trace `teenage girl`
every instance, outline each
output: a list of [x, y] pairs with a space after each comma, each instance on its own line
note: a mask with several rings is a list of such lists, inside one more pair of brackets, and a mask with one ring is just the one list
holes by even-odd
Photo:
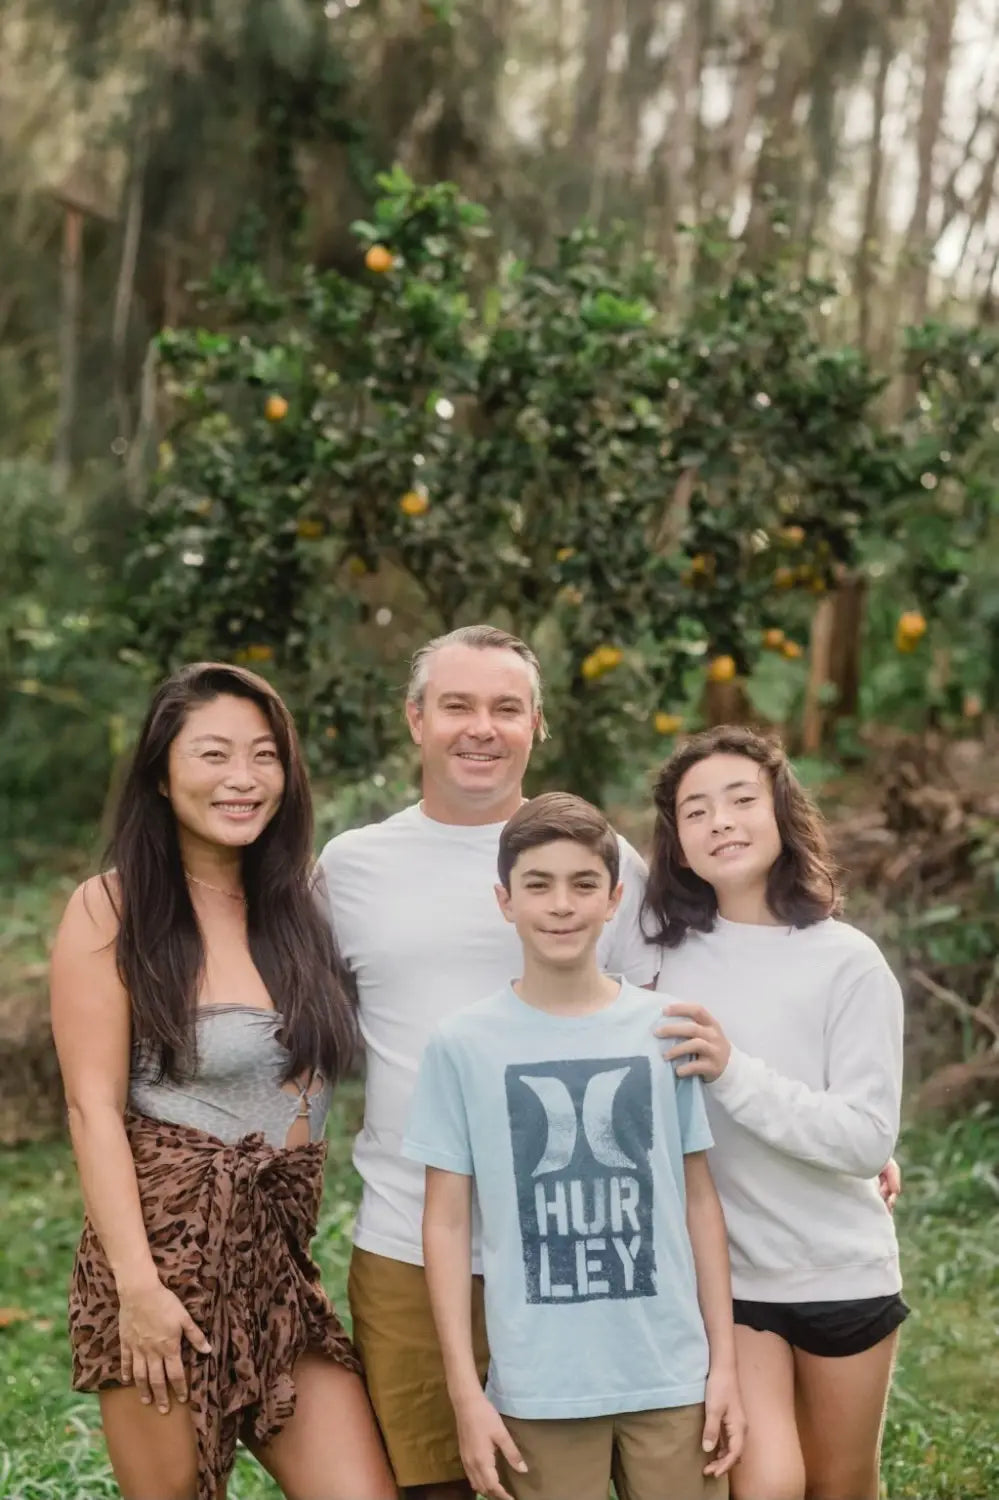
[[881, 1430], [899, 1326], [906, 1316], [893, 1222], [876, 1180], [894, 1148], [899, 1122], [902, 1069], [902, 1000], [899, 985], [874, 942], [836, 917], [840, 900], [820, 816], [795, 778], [781, 746], [746, 729], [724, 727], [699, 734], [679, 747], [658, 776], [654, 794], [657, 817], [646, 907], [663, 954], [658, 987], [665, 995], [667, 1058], [682, 1060], [677, 1073], [702, 1076], [715, 1145], [709, 1157], [729, 1230], [739, 1375], [749, 1428], [743, 1455], [731, 1478], [733, 1500], [878, 1500]]

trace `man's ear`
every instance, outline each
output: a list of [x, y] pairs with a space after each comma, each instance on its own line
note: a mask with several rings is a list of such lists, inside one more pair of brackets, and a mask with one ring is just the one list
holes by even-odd
[[501, 911], [506, 921], [512, 923], [514, 920], [512, 912], [510, 892], [500, 882], [494, 885], [494, 891]]
[[609, 921], [617, 914], [623, 894], [623, 882], [619, 882], [615, 889], [611, 891], [609, 905], [605, 921]]
[[418, 746], [422, 744], [422, 711], [421, 706], [408, 700], [405, 705], [405, 713], [412, 740]]

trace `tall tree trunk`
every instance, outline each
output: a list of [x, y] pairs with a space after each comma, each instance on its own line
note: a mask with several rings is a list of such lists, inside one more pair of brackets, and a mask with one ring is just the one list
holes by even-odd
[[643, 111], [664, 73], [663, 60], [650, 58], [650, 50], [654, 35], [657, 9], [656, 0], [625, 0], [626, 53], [624, 67], [621, 75], [617, 157], [622, 178], [633, 184], [638, 172], [639, 149]]
[[53, 481], [57, 490], [64, 490], [72, 468], [73, 432], [76, 410], [79, 349], [79, 326], [82, 279], [82, 256], [84, 217], [80, 208], [65, 206], [64, 211], [61, 280], [62, 287], [59, 336], [60, 356], [60, 378], [59, 403], [53, 460]]
[[812, 65], [809, 41], [812, 6], [800, 2], [794, 8], [783, 0], [774, 0], [771, 23], [781, 36], [780, 49], [771, 87], [763, 109], [763, 138], [756, 165], [745, 237], [750, 256], [754, 261], [765, 257], [771, 247], [773, 205], [788, 177], [790, 162], [800, 154], [796, 147], [798, 133], [795, 127], [795, 113]]
[[608, 64], [618, 9], [612, 0], [588, 0], [581, 69], [576, 89], [570, 142], [573, 158], [582, 163], [592, 163], [597, 148], [602, 112], [608, 86]]
[[930, 0], [924, 52], [923, 93], [917, 132], [917, 181], [915, 201], [906, 235], [905, 248], [909, 268], [905, 288], [905, 320], [917, 323], [924, 319], [927, 303], [932, 245], [928, 231], [930, 210], [934, 193], [938, 143], [941, 133], [949, 69], [957, 0]]
[[731, 102], [727, 118], [721, 129], [721, 143], [715, 180], [709, 187], [707, 205], [711, 211], [727, 216], [736, 209], [745, 178], [747, 144], [757, 110], [766, 54], [766, 28], [762, 8], [740, 7], [737, 23], [739, 33], [734, 74], [730, 87]]
[[684, 0], [680, 32], [671, 55], [670, 84], [672, 107], [653, 153], [650, 170], [656, 207], [656, 242], [659, 253], [670, 265], [675, 262], [676, 227], [689, 211], [693, 198], [693, 172], [696, 137], [696, 114], [699, 104], [698, 87], [702, 45], [700, 9], [695, 0]]
[[129, 178], [124, 229], [112, 321], [112, 386], [119, 438], [129, 442], [132, 435], [132, 408], [129, 393], [128, 335], [135, 287], [135, 278], [142, 230], [144, 181], [146, 158], [145, 142], [146, 138], [145, 125], [143, 121], [139, 127]]
[[869, 353], [872, 347], [872, 293], [875, 283], [874, 260], [878, 250], [881, 190], [884, 165], [884, 126], [887, 78], [894, 51], [893, 39], [886, 25], [883, 31], [877, 54], [877, 63], [872, 96], [872, 124], [861, 233], [855, 261], [855, 289], [858, 313], [858, 342], [862, 350]]
[[994, 141], [988, 160], [983, 166], [980, 179], [969, 211], [965, 233], [952, 276], [952, 287], [957, 291], [967, 259], [972, 239], [977, 235], [981, 242], [985, 242], [988, 221], [992, 210], [997, 177], [999, 177], [999, 123], [994, 128]]

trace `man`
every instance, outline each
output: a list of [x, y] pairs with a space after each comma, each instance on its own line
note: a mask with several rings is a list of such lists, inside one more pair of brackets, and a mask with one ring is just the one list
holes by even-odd
[[[521, 954], [516, 932], [502, 917], [494, 897], [499, 831], [523, 801], [522, 782], [534, 741], [545, 734], [539, 665], [533, 651], [516, 637], [485, 625], [462, 628], [428, 643], [414, 657], [405, 706], [410, 732], [421, 753], [422, 801], [379, 824], [348, 832], [331, 841], [321, 857], [338, 943], [356, 982], [367, 1066], [364, 1126], [355, 1145], [354, 1161], [364, 1183], [349, 1285], [354, 1334], [396, 1477], [411, 1500], [466, 1500], [472, 1494], [464, 1475], [422, 1264], [423, 1170], [400, 1154], [411, 1096], [425, 1045], [439, 1020], [493, 992], [520, 972]], [[597, 950], [601, 967], [643, 986], [655, 977], [655, 954], [638, 927], [646, 871], [637, 853], [621, 840], [623, 899]], [[487, 1362], [481, 1282], [477, 1278], [473, 1314], [477, 1362], [484, 1378]]]

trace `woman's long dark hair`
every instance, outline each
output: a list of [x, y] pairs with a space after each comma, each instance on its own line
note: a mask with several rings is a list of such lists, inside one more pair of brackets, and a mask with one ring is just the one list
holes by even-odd
[[286, 780], [279, 808], [259, 838], [243, 850], [242, 871], [250, 952], [281, 1019], [280, 1036], [290, 1055], [285, 1080], [314, 1070], [334, 1081], [352, 1060], [356, 1024], [334, 938], [312, 894], [313, 820], [309, 783], [294, 723], [279, 695], [264, 679], [244, 669], [217, 663], [196, 663], [180, 669], [156, 689], [117, 803], [107, 855], [104, 883], [120, 917], [116, 953], [118, 972], [131, 1001], [132, 1042], [162, 1077], [181, 1078], [196, 1057], [195, 1008], [205, 962], [204, 945], [184, 870], [173, 809], [161, 789], [167, 782], [169, 749], [191, 710], [226, 694], [251, 701], [261, 709], [274, 737]]
[[653, 789], [656, 816], [648, 884], [644, 907], [650, 940], [670, 948], [678, 946], [689, 931], [711, 932], [717, 915], [717, 900], [713, 887], [694, 873], [684, 861], [677, 825], [676, 799], [680, 781], [693, 766], [715, 754], [744, 756], [764, 768], [770, 779], [781, 850], [767, 877], [766, 902], [774, 917], [792, 927], [804, 928], [840, 911], [841, 899], [821, 815], [797, 779], [780, 742], [739, 726], [720, 726], [691, 737], [679, 746], [660, 770]]

